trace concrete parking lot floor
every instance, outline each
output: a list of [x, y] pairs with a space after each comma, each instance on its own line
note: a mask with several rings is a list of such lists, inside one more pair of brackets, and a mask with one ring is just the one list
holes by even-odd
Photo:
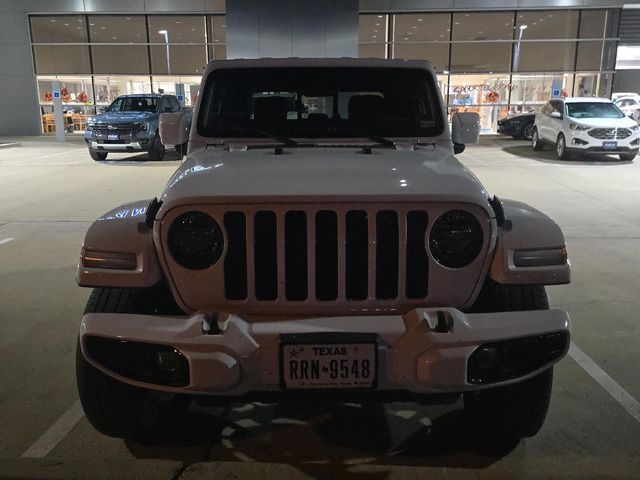
[[156, 196], [178, 164], [176, 154], [163, 162], [147, 162], [143, 156], [110, 155], [109, 162], [94, 163], [81, 143], [23, 142], [21, 147], [0, 149], [0, 478], [113, 479], [140, 478], [175, 479], [265, 479], [462, 479], [543, 478], [608, 479], [640, 478], [640, 332], [637, 312], [640, 308], [640, 160], [631, 163], [602, 158], [586, 161], [555, 161], [552, 151], [534, 152], [523, 142], [491, 137], [458, 157], [481, 179], [491, 194], [524, 201], [552, 216], [564, 229], [573, 266], [573, 284], [548, 288], [551, 304], [568, 310], [574, 323], [572, 353], [556, 367], [552, 402], [546, 424], [538, 435], [515, 446], [482, 445], [474, 439], [465, 425], [460, 403], [448, 406], [426, 406], [404, 403], [374, 405], [351, 404], [319, 407], [254, 403], [234, 406], [220, 422], [217, 409], [193, 410], [189, 428], [192, 434], [169, 445], [144, 446], [102, 436], [91, 428], [78, 405], [74, 373], [74, 350], [78, 324], [89, 291], [75, 286], [75, 268], [84, 232], [92, 220], [119, 203]]

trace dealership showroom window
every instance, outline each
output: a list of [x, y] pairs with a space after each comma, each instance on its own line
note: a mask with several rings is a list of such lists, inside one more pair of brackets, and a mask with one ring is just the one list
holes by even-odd
[[271, 479], [437, 478], [640, 479], [640, 332], [637, 319], [640, 291], [640, 4], [611, 0], [477, 0], [342, 0], [336, 3], [307, 0], [114, 0], [0, 1], [0, 380], [0, 479], [198, 479], [202, 478]]

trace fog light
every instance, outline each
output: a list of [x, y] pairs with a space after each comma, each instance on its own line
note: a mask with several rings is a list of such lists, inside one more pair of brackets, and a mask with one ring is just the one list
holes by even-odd
[[588, 142], [579, 138], [573, 138], [572, 140], [572, 144], [577, 145], [587, 145], [588, 143]]
[[189, 367], [188, 360], [177, 350], [173, 346], [152, 344], [93, 336], [86, 336], [84, 340], [85, 352], [89, 358], [111, 371], [124, 377], [137, 381], [154, 384], [178, 387], [187, 386], [189, 382]]
[[495, 383], [513, 379], [527, 375], [561, 358], [568, 349], [569, 336], [567, 332], [557, 332], [536, 336], [519, 338], [484, 344], [478, 347], [469, 357], [467, 367], [467, 382], [473, 384]]

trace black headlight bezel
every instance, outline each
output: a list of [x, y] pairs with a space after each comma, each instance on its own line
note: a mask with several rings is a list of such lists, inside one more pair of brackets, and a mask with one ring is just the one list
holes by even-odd
[[437, 263], [445, 267], [453, 269], [465, 268], [480, 256], [484, 242], [484, 232], [478, 219], [468, 211], [460, 209], [447, 210], [437, 218], [429, 230], [427, 243], [430, 254]]
[[172, 258], [182, 267], [193, 270], [203, 270], [211, 267], [219, 261], [223, 254], [225, 242], [222, 230], [218, 222], [206, 213], [198, 211], [190, 211], [181, 214], [172, 221], [167, 236], [167, 245]]

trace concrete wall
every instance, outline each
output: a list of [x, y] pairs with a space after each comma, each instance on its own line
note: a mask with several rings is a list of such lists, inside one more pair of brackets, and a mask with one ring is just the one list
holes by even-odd
[[358, 56], [358, 0], [243, 0], [228, 2], [226, 13], [227, 35], [227, 58], [291, 57], [325, 57]]

